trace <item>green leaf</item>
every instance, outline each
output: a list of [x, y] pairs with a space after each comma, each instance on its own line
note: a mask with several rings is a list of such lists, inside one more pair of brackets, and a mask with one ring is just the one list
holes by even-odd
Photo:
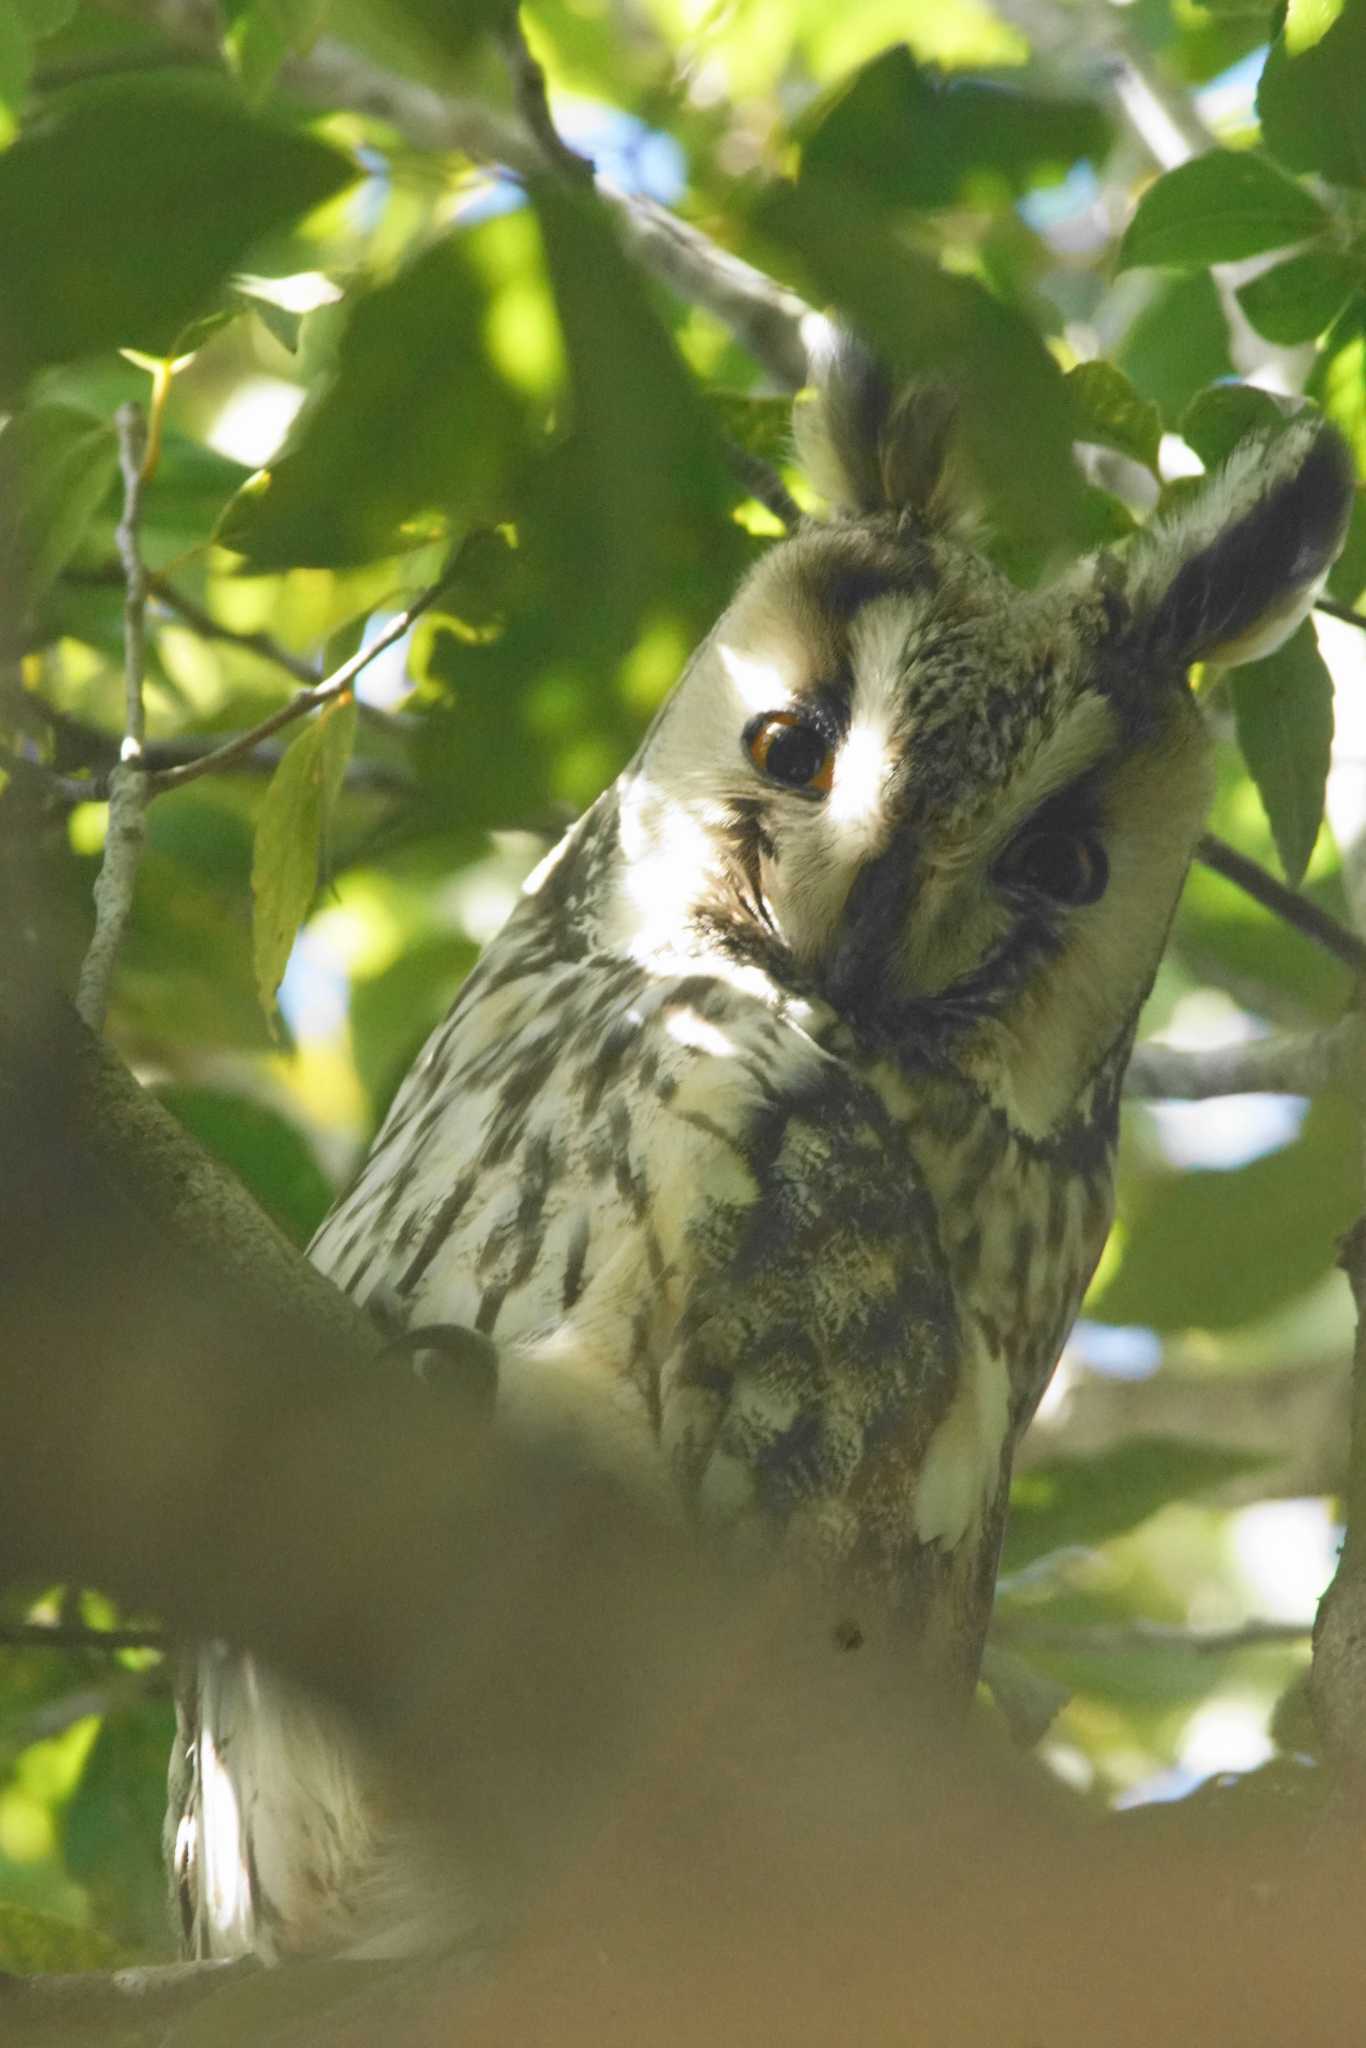
[[1075, 438], [1112, 448], [1156, 471], [1163, 422], [1158, 406], [1140, 397], [1127, 376], [1113, 365], [1102, 360], [1082, 363], [1067, 374], [1066, 383], [1073, 407], [1073, 430]]
[[0, 111], [9, 117], [8, 122], [0, 122], [0, 140], [4, 140], [17, 120], [27, 92], [33, 66], [33, 50], [31, 36], [22, 19], [0, 7]]
[[943, 375], [961, 395], [961, 441], [999, 532], [1039, 547], [1078, 539], [1086, 524], [1085, 493], [1072, 456], [1073, 408], [1063, 373], [1028, 320], [971, 278], [948, 273], [897, 236], [865, 195], [816, 177], [793, 187], [776, 187], [758, 209], [762, 229], [801, 259], [814, 281], [814, 297], [837, 304], [895, 369], [909, 376]]
[[1176, 417], [1200, 389], [1215, 379], [1232, 374], [1228, 327], [1215, 282], [1206, 270], [1183, 275], [1170, 273], [1147, 280], [1153, 288], [1152, 298], [1142, 306], [1116, 352], [1115, 360], [1143, 395], [1157, 403], [1168, 417]]
[[332, 816], [354, 740], [356, 717], [354, 699], [330, 704], [308, 722], [287, 749], [267, 787], [257, 825], [252, 868], [254, 956], [259, 998], [268, 1016], [274, 1015], [276, 995], [297, 933], [313, 904]]
[[[631, 644], [644, 615], [680, 592], [693, 592], [691, 628], [700, 635], [729, 596], [743, 561], [743, 539], [726, 514], [736, 495], [714, 414], [672, 344], [600, 203], [547, 184], [534, 195], [549, 277], [569, 371], [569, 434], [531, 476], [520, 507], [525, 543], [555, 644], [578, 660], [613, 658]], [[522, 644], [515, 620], [510, 637]]]
[[1272, 655], [1232, 672], [1228, 678], [1234, 708], [1238, 740], [1266, 811], [1286, 878], [1294, 886], [1301, 880], [1316, 841], [1322, 818], [1334, 727], [1333, 680], [1319, 653], [1312, 621], [1307, 618], [1289, 640]]
[[1256, 1470], [1267, 1461], [1260, 1455], [1171, 1438], [1141, 1437], [1084, 1458], [1058, 1458], [1032, 1468], [1014, 1479], [1002, 1563], [1004, 1573], [1015, 1572], [1042, 1556], [1072, 1546], [1094, 1546], [1125, 1533], [1174, 1500], [1190, 1497]]
[[479, 36], [506, 19], [507, 0], [332, 0], [330, 15], [334, 34], [373, 58], [417, 78], [430, 87], [440, 82], [464, 81], [462, 71]]
[[1315, 35], [1316, 21], [1306, 31], [1300, 14], [1293, 15], [1272, 45], [1258, 86], [1257, 105], [1266, 147], [1292, 169], [1317, 172], [1337, 184], [1366, 186], [1366, 0], [1346, 0], [1324, 33]]
[[160, 1838], [165, 1799], [165, 1760], [176, 1730], [170, 1700], [155, 1699], [104, 1717], [63, 1820], [63, 1846], [68, 1872], [87, 1888], [102, 1926], [128, 1947], [143, 1950], [165, 1941], [166, 1885]]
[[1285, 415], [1272, 397], [1256, 387], [1231, 382], [1214, 385], [1197, 395], [1180, 419], [1180, 433], [1209, 471], [1221, 464], [1244, 437], [1262, 429], [1283, 427]]
[[224, 17], [223, 48], [249, 102], [259, 103], [268, 93], [283, 62], [309, 48], [326, 21], [330, 0], [220, 0]]
[[303, 1132], [277, 1111], [250, 1097], [215, 1088], [186, 1086], [159, 1089], [158, 1098], [217, 1160], [228, 1167], [295, 1243], [306, 1244], [329, 1207], [334, 1192]]
[[7, 615], [24, 615], [44, 593], [76, 551], [118, 475], [118, 446], [112, 427], [74, 409], [50, 403], [17, 412], [0, 433], [0, 587]]
[[358, 298], [340, 342], [335, 378], [306, 414], [286, 451], [228, 507], [215, 537], [260, 568], [351, 566], [440, 539], [455, 521], [495, 520], [507, 515], [511, 477], [522, 456], [523, 406], [489, 359], [485, 344], [487, 294], [464, 237], [439, 241], [389, 283]]
[[356, 980], [352, 986], [350, 1013], [352, 1045], [358, 1073], [378, 1120], [431, 1030], [446, 1012], [479, 953], [471, 941], [455, 935], [444, 934], [404, 948], [391, 964], [377, 974]]
[[1360, 295], [1348, 304], [1324, 341], [1308, 382], [1308, 389], [1328, 417], [1343, 431], [1353, 448], [1359, 475], [1366, 474], [1366, 295]]
[[105, 1933], [34, 1910], [9, 1899], [0, 1899], [0, 1970], [19, 1976], [114, 1969], [127, 1961], [127, 1953]]
[[78, 11], [80, 0], [9, 0], [15, 16], [35, 41], [56, 33], [70, 22]]
[[313, 208], [355, 177], [354, 167], [333, 149], [246, 115], [221, 83], [161, 75], [71, 89], [54, 96], [40, 118], [0, 158], [0, 245], [5, 251], [5, 293], [0, 308], [0, 387], [15, 385], [36, 367], [122, 346], [162, 356], [188, 322], [209, 310], [226, 274], [262, 236]]
[[1160, 1331], [1238, 1328], [1295, 1299], [1332, 1268], [1337, 1239], [1360, 1208], [1359, 1155], [1350, 1121], [1333, 1108], [1313, 1106], [1297, 1142], [1233, 1171], [1196, 1170], [1158, 1176], [1148, 1184], [1138, 1213], [1124, 1218], [1126, 1237], [1119, 1266], [1087, 1303], [1087, 1313], [1106, 1321], [1147, 1325]]
[[1313, 195], [1263, 158], [1247, 153], [1215, 149], [1159, 177], [1145, 192], [1120, 245], [1119, 268], [1147, 265], [1206, 265], [1271, 251], [1327, 229], [1331, 217]]
[[1346, 540], [1341, 554], [1329, 574], [1327, 589], [1331, 596], [1339, 602], [1360, 610], [1366, 610], [1363, 602], [1366, 598], [1366, 492], [1358, 490], [1353, 507]]
[[949, 206], [966, 195], [979, 200], [994, 181], [1002, 202], [1026, 191], [1050, 170], [1060, 174], [1081, 158], [1103, 158], [1109, 146], [1109, 125], [1095, 100], [1046, 97], [1025, 92], [1014, 79], [945, 78], [918, 64], [904, 44], [882, 53], [853, 74], [799, 124], [795, 137], [802, 145], [802, 176], [866, 186], [882, 203], [917, 208]]
[[1362, 287], [1363, 268], [1330, 250], [1311, 249], [1281, 262], [1237, 290], [1236, 296], [1251, 324], [1262, 336], [1282, 346], [1315, 339], [1332, 325], [1348, 298]]

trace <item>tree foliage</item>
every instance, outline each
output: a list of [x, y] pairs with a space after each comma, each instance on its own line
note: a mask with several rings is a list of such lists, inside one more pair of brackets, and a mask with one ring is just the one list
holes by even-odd
[[[616, 772], [745, 565], [778, 529], [768, 477], [809, 503], [788, 455], [782, 373], [796, 301], [839, 306], [904, 371], [952, 376], [1000, 561], [1025, 582], [1156, 515], [1289, 394], [1308, 392], [1366, 457], [1366, 0], [1285, 9], [1167, 0], [1116, 10], [932, 0], [695, 9], [676, 0], [530, 0], [519, 54], [501, 0], [222, 0], [221, 8], [22, 0], [0, 14], [0, 847], [26, 914], [5, 927], [9, 969], [70, 987], [87, 942], [125, 696], [117, 408], [136, 401], [153, 424], [139, 539], [150, 582], [145, 696], [156, 793], [109, 1017], [112, 1039], [178, 1117], [302, 1244], [374, 1129], [398, 1080], [548, 838]], [[1312, 1738], [1288, 1707], [1308, 1650], [1291, 1642], [1204, 1657], [1141, 1635], [1101, 1656], [1086, 1632], [1310, 1614], [1332, 1509], [1286, 1521], [1280, 1574], [1260, 1562], [1276, 1473], [1231, 1430], [1044, 1451], [1022, 1474], [1000, 1605], [1013, 1645], [1071, 1691], [1043, 1755], [1095, 1800], [1302, 1751]], [[1329, 1280], [1335, 1240], [1359, 1208], [1360, 1135], [1334, 1107], [1231, 1099], [1213, 1108], [1134, 1107], [1127, 1126], [1119, 1219], [1067, 1371], [1183, 1372], [1227, 1387], [1230, 1416], [1269, 1368], [1326, 1371], [1350, 1351], [1350, 1305]], [[169, 1714], [164, 1669], [152, 1651], [60, 1653], [25, 1639], [0, 1648], [0, 1963], [33, 1966], [32, 1909], [67, 1928], [44, 1958], [164, 1948], [155, 1831]], [[1320, 615], [1266, 662], [1201, 683], [1221, 745], [1214, 830], [1339, 920], [1349, 916], [1338, 841], [1324, 822], [1335, 712], [1366, 639]], [[1190, 880], [1143, 1030], [1222, 1040], [1331, 1023], [1352, 995], [1348, 968], [1205, 867]], [[435, 588], [395, 652], [211, 774], [197, 762], [282, 709]], [[121, 1619], [98, 1590], [25, 1584], [5, 1593], [0, 1623], [108, 1626]], [[1328, 596], [1349, 611], [1366, 598], [1366, 515], [1359, 511]], [[536, 133], [539, 64], [562, 143], [594, 161], [614, 200]], [[663, 209], [704, 233], [713, 283], [699, 287]], [[732, 257], [775, 282], [737, 323]]]

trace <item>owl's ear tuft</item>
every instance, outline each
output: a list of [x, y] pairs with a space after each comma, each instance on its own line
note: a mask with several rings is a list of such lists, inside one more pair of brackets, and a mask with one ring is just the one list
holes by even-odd
[[812, 363], [813, 391], [799, 400], [794, 413], [794, 432], [801, 460], [811, 480], [839, 516], [858, 517], [878, 513], [906, 514], [923, 526], [944, 528], [961, 524], [971, 516], [962, 501], [954, 449], [957, 403], [953, 392], [936, 383], [898, 388], [883, 364], [846, 331], [833, 328]]
[[1182, 508], [1154, 523], [1134, 545], [1126, 564], [1126, 592], [1134, 621], [1153, 655], [1185, 665], [1198, 659], [1230, 667], [1268, 655], [1283, 643], [1307, 615], [1345, 539], [1355, 485], [1351, 454], [1341, 436], [1317, 415], [1304, 415], [1269, 437], [1263, 434], [1242, 442]]

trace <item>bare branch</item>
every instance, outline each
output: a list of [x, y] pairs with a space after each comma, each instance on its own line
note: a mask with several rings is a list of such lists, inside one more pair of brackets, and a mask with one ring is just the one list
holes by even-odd
[[41, 1649], [67, 1652], [93, 1651], [105, 1654], [131, 1649], [164, 1651], [167, 1646], [165, 1631], [158, 1626], [104, 1628], [29, 1622], [25, 1623], [0, 1623], [0, 1646], [10, 1648]]
[[1204, 834], [1197, 848], [1197, 859], [1337, 957], [1357, 975], [1366, 974], [1366, 942], [1329, 913], [1214, 834]]
[[1125, 1093], [1133, 1098], [1192, 1101], [1245, 1093], [1282, 1093], [1305, 1096], [1336, 1092], [1366, 1104], [1366, 1026], [1355, 1011], [1324, 1031], [1271, 1038], [1211, 1048], [1183, 1049], [1151, 1041], [1138, 1045], [1125, 1078]]
[[150, 793], [156, 795], [239, 763], [277, 732], [349, 690], [358, 675], [380, 655], [404, 636], [416, 619], [433, 606], [448, 589], [456, 573], [463, 550], [463, 543], [452, 559], [444, 575], [395, 616], [374, 639], [324, 679], [298, 692], [289, 702], [245, 732], [180, 765], [158, 770], [147, 777]]
[[1087, 1655], [1144, 1654], [1157, 1650], [1200, 1656], [1223, 1656], [1255, 1648], [1297, 1646], [1307, 1643], [1313, 1623], [1255, 1620], [1227, 1628], [1213, 1629], [1167, 1624], [1140, 1619], [1124, 1624], [1073, 1625], [1032, 1618], [1023, 1612], [999, 1616], [993, 1627], [993, 1637], [1014, 1648]]
[[141, 558], [139, 533], [147, 442], [147, 423], [139, 405], [127, 403], [116, 414], [120, 468], [124, 486], [123, 509], [115, 535], [125, 578], [124, 633], [125, 724], [119, 763], [110, 776], [109, 811], [105, 849], [95, 888], [95, 928], [81, 970], [76, 1000], [80, 1017], [94, 1031], [102, 1028], [118, 953], [131, 916], [136, 877], [144, 842], [147, 780], [143, 759], [145, 736], [144, 704], [146, 576]]
[[521, 116], [551, 169], [576, 182], [592, 183], [596, 172], [592, 162], [565, 143], [555, 126], [549, 106], [544, 72], [528, 47], [518, 8], [514, 3], [496, 34], [510, 71]]
[[1314, 608], [1333, 618], [1366, 630], [1366, 614], [1351, 607], [1326, 598], [1321, 598], [1317, 600]]

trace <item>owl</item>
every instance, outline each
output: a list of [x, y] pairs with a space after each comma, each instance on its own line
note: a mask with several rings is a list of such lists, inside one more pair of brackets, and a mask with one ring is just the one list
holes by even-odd
[[[1244, 445], [1172, 515], [1034, 592], [1013, 587], [982, 553], [958, 475], [950, 404], [938, 389], [899, 389], [852, 344], [837, 343], [797, 421], [799, 445], [831, 512], [770, 549], [696, 652], [628, 767], [543, 862], [405, 1080], [355, 1184], [322, 1225], [310, 1254], [345, 1290], [414, 1328], [455, 1324], [482, 1335], [496, 1364], [496, 1426], [548, 1434], [669, 1513], [792, 1563], [818, 1625], [892, 1630], [923, 1677], [950, 1701], [971, 1696], [989, 1615], [1013, 1451], [1044, 1390], [1110, 1226], [1120, 1081], [1210, 795], [1210, 747], [1187, 669], [1264, 655], [1302, 620], [1343, 540], [1353, 485], [1346, 447], [1316, 416]], [[201, 1956], [413, 1945], [427, 1909], [419, 1863], [390, 1826], [342, 1729], [243, 1653], [205, 1648], [182, 1697], [167, 1837], [187, 1944]]]

